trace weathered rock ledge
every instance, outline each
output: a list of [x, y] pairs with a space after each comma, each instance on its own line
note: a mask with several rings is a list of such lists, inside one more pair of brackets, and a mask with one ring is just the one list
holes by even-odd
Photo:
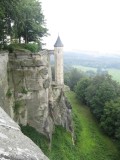
[[0, 160], [48, 160], [48, 159], [43, 153], [29, 138], [22, 134], [21, 130], [20, 132], [20, 127], [5, 113], [1, 107], [0, 108]]

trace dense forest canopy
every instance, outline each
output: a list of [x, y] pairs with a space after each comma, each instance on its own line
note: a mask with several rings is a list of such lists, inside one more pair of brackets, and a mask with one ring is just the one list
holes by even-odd
[[[16, 39], [17, 43], [21, 43], [21, 36], [26, 44], [32, 41], [33, 42], [41, 43], [41, 39], [42, 37], [47, 35], [47, 28], [45, 27], [45, 23], [44, 16], [42, 12], [41, 3], [37, 0], [0, 0], [0, 45], [2, 48], [5, 44], [12, 43], [13, 43]], [[8, 41], [7, 37], [10, 37], [9, 43]]]

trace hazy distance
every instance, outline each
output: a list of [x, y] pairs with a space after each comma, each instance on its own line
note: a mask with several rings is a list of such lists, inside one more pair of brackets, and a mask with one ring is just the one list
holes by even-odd
[[76, 52], [83, 51], [87, 52], [86, 51], [90, 54], [115, 54], [120, 54], [120, 23], [119, 19], [120, 11], [119, 7], [120, 5], [120, 1], [118, 0], [64, 0], [49, 0], [51, 1], [45, 0], [41, 0], [43, 12], [45, 16], [47, 28], [48, 28], [51, 35], [46, 38], [43, 39], [46, 44], [45, 48], [52, 49], [58, 35], [58, 32], [64, 44], [64, 50], [67, 51], [78, 51]]

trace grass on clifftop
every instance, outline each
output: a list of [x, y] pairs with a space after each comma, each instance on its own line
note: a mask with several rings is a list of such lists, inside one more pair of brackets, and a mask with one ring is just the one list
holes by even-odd
[[75, 94], [71, 92], [67, 94], [67, 96], [73, 108], [73, 114], [75, 133], [75, 146], [72, 145], [71, 135], [67, 132], [61, 127], [60, 126], [56, 127], [55, 132], [53, 135], [53, 137], [51, 151], [48, 148], [48, 140], [43, 135], [39, 134], [36, 130], [31, 127], [27, 126], [28, 127], [22, 127], [22, 132], [33, 140], [43, 151], [50, 159], [51, 160], [119, 160], [120, 158], [119, 152], [115, 144], [106, 136], [102, 133], [97, 123], [90, 112], [89, 108], [85, 106], [80, 104], [76, 99]]

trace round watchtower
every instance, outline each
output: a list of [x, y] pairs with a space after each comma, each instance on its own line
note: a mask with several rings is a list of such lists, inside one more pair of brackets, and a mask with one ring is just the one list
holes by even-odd
[[59, 36], [58, 37], [55, 44], [54, 45], [54, 49], [55, 63], [55, 82], [59, 85], [63, 85], [64, 83], [63, 67], [63, 45], [61, 40]]

